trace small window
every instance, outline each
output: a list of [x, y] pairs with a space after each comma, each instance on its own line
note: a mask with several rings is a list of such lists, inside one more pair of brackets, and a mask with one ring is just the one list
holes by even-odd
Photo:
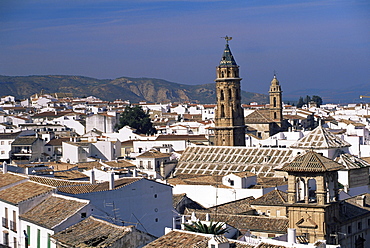
[[155, 222], [158, 222], [158, 218], [157, 219], [156, 217]]
[[81, 218], [86, 218], [87, 216], [86, 212], [82, 212], [84, 213], [81, 213]]
[[350, 224], [347, 228], [348, 235], [349, 234], [353, 233], [352, 232], [352, 228]]
[[215, 248], [217, 247], [213, 244], [211, 244], [211, 248]]
[[154, 198], [157, 198], [157, 194], [154, 194]]
[[362, 222], [358, 222], [358, 230], [362, 230]]
[[234, 180], [230, 180], [230, 186], [234, 186]]

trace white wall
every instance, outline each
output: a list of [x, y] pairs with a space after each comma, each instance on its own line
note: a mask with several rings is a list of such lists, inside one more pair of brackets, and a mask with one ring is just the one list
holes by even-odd
[[164, 227], [172, 227], [173, 206], [172, 205], [172, 190], [171, 186], [162, 184], [157, 182], [146, 179], [142, 179], [115, 190], [106, 191], [81, 194], [71, 196], [90, 200], [92, 204], [98, 208], [103, 210], [108, 214], [113, 217], [114, 215], [110, 206], [114, 206], [117, 210], [116, 216], [119, 218], [119, 225], [123, 220], [128, 225], [137, 224], [138, 229], [149, 233], [158, 237], [164, 235]]
[[[261, 189], [236, 189], [218, 188], [208, 185], [177, 185], [173, 187], [173, 194], [177, 194], [186, 193], [188, 197], [206, 207], [210, 207], [237, 200], [247, 197], [252, 196], [257, 198], [275, 189], [274, 187]], [[278, 189], [283, 191], [287, 191], [287, 185], [279, 186]]]

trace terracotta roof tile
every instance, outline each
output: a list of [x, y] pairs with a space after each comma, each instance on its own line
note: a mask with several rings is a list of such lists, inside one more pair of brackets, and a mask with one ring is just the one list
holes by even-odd
[[127, 236], [134, 235], [131, 239], [135, 240], [136, 239], [144, 241], [139, 245], [143, 245], [154, 239], [154, 237], [148, 234], [142, 232], [138, 230], [132, 226], [118, 226], [110, 223], [90, 216], [84, 220], [62, 231], [51, 236], [58, 242], [68, 246], [69, 247], [97, 247], [101, 248], [108, 247], [112, 247], [112, 244]]
[[342, 148], [351, 146], [349, 143], [343, 140], [336, 136], [328, 130], [319, 125], [318, 127], [292, 145], [291, 144], [291, 148], [308, 149], [319, 149], [338, 148]]
[[[92, 184], [78, 185], [70, 186], [66, 186], [60, 187], [59, 186], [58, 191], [70, 194], [81, 194], [95, 192], [104, 191], [108, 191], [109, 189], [109, 182], [102, 182], [104, 183]], [[114, 181], [114, 189], [118, 189], [125, 186], [140, 180], [144, 180], [141, 178], [121, 178]]]
[[287, 149], [247, 147], [228, 147], [206, 146], [188, 146], [180, 158], [174, 175], [183, 174], [224, 175], [236, 172], [248, 171], [254, 173], [258, 176], [270, 177], [274, 176], [274, 167], [288, 161], [292, 158], [292, 151]]
[[22, 183], [6, 189], [1, 191], [0, 192], [0, 199], [13, 204], [17, 204], [21, 202], [40, 195], [50, 192], [54, 191], [56, 189], [53, 187], [47, 186], [36, 183], [31, 181], [27, 181], [27, 182]]
[[49, 229], [51, 229], [64, 221], [68, 218], [72, 216], [82, 208], [90, 203], [86, 200], [74, 199], [68, 197], [60, 196], [55, 194], [45, 200], [27, 212], [20, 216], [21, 219], [40, 225]]
[[24, 176], [19, 175], [14, 173], [9, 172], [5, 174], [1, 173], [0, 174], [0, 188], [7, 186], [12, 184], [21, 182], [23, 180], [28, 180], [28, 178]]
[[301, 154], [294, 158], [294, 160], [285, 164], [279, 170], [295, 172], [317, 172], [336, 171], [344, 168], [344, 166], [336, 162], [317, 153], [312, 151], [310, 151], [303, 154]]
[[273, 190], [254, 200], [249, 204], [253, 205], [257, 205], [272, 206], [284, 206], [284, 205], [287, 201], [288, 196], [287, 193], [279, 190]]
[[[213, 235], [196, 233], [178, 230], [174, 230], [143, 247], [144, 248], [173, 248], [208, 248], [208, 242]], [[255, 246], [244, 244], [246, 243], [235, 241], [229, 240], [230, 248], [252, 248]]]

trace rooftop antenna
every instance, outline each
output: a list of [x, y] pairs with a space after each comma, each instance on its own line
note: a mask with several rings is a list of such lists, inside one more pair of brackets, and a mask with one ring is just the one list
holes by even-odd
[[224, 37], [220, 37], [225, 39], [227, 44], [228, 44], [229, 41], [232, 40], [232, 37], [228, 37], [227, 35]]
[[276, 70], [272, 71], [274, 72], [274, 78], [276, 78], [277, 72]]

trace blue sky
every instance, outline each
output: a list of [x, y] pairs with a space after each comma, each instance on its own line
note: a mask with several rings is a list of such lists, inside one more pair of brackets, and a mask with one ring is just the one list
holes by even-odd
[[243, 90], [266, 94], [275, 69], [285, 92], [308, 88], [339, 88], [351, 85], [368, 83], [370, 75], [370, 1], [365, 0], [291, 1], [233, 0], [234, 1], [208, 0], [176, 1], [154, 0], [66, 0], [62, 1], [38, 0], [0, 0], [0, 75], [47, 75], [54, 74], [87, 76], [103, 79], [108, 78], [112, 79], [123, 76], [134, 77], [152, 77], [185, 84], [199, 84], [215, 82], [215, 69], [221, 58], [225, 42], [221, 37], [226, 35], [234, 37], [230, 42], [231, 50], [240, 68]]

